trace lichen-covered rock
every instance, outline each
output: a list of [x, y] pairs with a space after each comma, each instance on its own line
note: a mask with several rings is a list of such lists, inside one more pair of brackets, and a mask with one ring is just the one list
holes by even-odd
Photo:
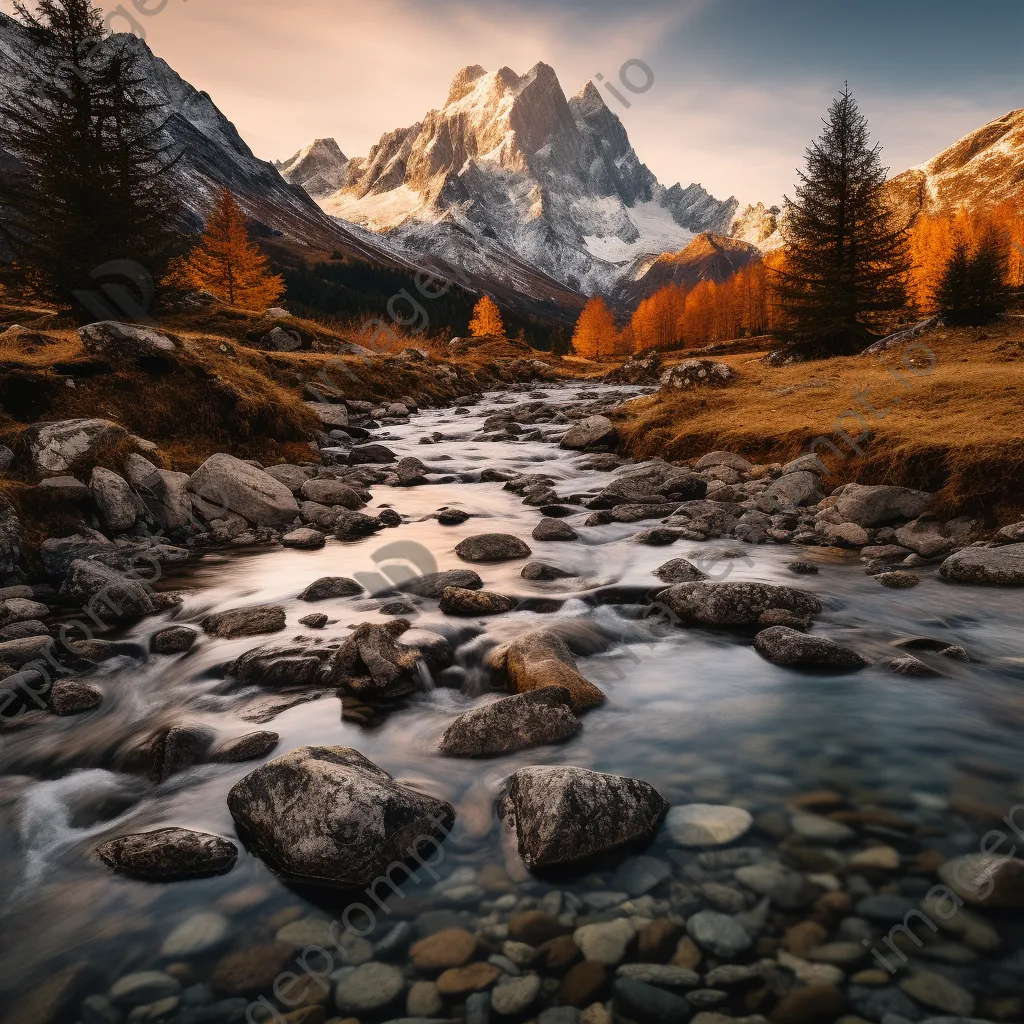
[[517, 604], [514, 600], [501, 595], [479, 590], [473, 590], [454, 587], [447, 587], [443, 592], [439, 606], [443, 613], [456, 616], [469, 616], [502, 614], [513, 610]]
[[251, 525], [273, 527], [288, 526], [300, 514], [298, 505], [289, 488], [268, 474], [230, 455], [219, 453], [210, 457], [189, 479], [189, 490], [202, 499], [206, 506], [214, 511], [229, 511], [240, 516]]
[[398, 644], [396, 638], [410, 629], [408, 621], [400, 619], [383, 625], [375, 623], [362, 623], [350, 634], [340, 648], [332, 654], [324, 669], [324, 681], [364, 699], [393, 700], [423, 689], [423, 678], [419, 670], [420, 652], [413, 648]]
[[279, 605], [266, 605], [231, 610], [209, 615], [200, 620], [200, 625], [207, 634], [223, 638], [235, 638], [272, 633], [284, 629], [286, 624], [286, 615], [283, 607]]
[[821, 478], [814, 473], [803, 471], [786, 473], [768, 487], [767, 495], [776, 498], [788, 505], [797, 507], [817, 504], [824, 497], [821, 487]]
[[94, 467], [90, 480], [90, 489], [103, 523], [108, 531], [113, 534], [124, 533], [131, 529], [143, 511], [142, 504], [126, 480], [118, 474], [102, 467]]
[[674, 584], [686, 582], [696, 582], [708, 579], [707, 575], [687, 560], [682, 558], [673, 559], [656, 569], [653, 573], [657, 578], [668, 584]]
[[791, 587], [750, 582], [694, 582], [674, 585], [660, 594], [659, 598], [684, 624], [728, 628], [748, 628], [774, 624], [769, 613], [784, 612], [805, 623], [822, 611], [821, 603], [815, 596]]
[[365, 504], [356, 490], [350, 485], [341, 480], [333, 479], [311, 479], [304, 482], [301, 487], [301, 496], [307, 500], [327, 506], [339, 506], [352, 511], [357, 511], [363, 508]]
[[176, 352], [180, 346], [172, 337], [144, 326], [113, 321], [100, 321], [79, 328], [78, 333], [87, 352], [118, 358], [166, 357]]
[[334, 598], [351, 597], [363, 593], [363, 587], [354, 580], [344, 577], [324, 577], [315, 581], [304, 589], [299, 595], [300, 600], [311, 602]]
[[572, 696], [568, 690], [560, 687], [549, 687], [533, 692], [502, 698], [465, 713], [450, 724], [440, 743], [440, 752], [449, 756], [482, 757], [498, 755], [564, 741], [576, 733], [580, 724], [572, 710]]
[[409, 860], [429, 841], [432, 854], [451, 828], [455, 815], [451, 805], [398, 784], [391, 776], [355, 750], [341, 747], [301, 747], [258, 767], [230, 789], [227, 806], [239, 830], [255, 853], [283, 878], [296, 882], [340, 886], [368, 886], [392, 864]]
[[852, 650], [823, 637], [811, 636], [785, 626], [773, 626], [758, 633], [754, 639], [755, 649], [767, 660], [777, 665], [788, 667], [846, 670], [862, 668], [868, 664], [867, 660]]
[[138, 579], [134, 579], [97, 561], [76, 560], [71, 563], [67, 578], [61, 588], [60, 593], [65, 596], [88, 603], [89, 608], [102, 620], [124, 620], [142, 617], [155, 611], [155, 605], [148, 589]]
[[483, 587], [483, 580], [474, 570], [451, 570], [449, 571], [428, 573], [416, 576], [400, 583], [398, 587], [402, 592], [426, 598], [439, 599], [448, 587], [470, 590], [477, 590]]
[[211, 752], [208, 759], [212, 763], [239, 763], [260, 759], [273, 751], [280, 742], [279, 734], [271, 731], [258, 731], [227, 740]]
[[567, 523], [557, 518], [544, 518], [537, 524], [532, 533], [533, 539], [539, 541], [574, 541], [579, 539], [579, 534]]
[[271, 645], [255, 648], [244, 653], [229, 666], [228, 673], [238, 684], [244, 686], [251, 685], [271, 689], [293, 689], [311, 686], [319, 681], [323, 664], [330, 652], [315, 648], [309, 648], [297, 645]]
[[173, 626], [159, 631], [152, 637], [151, 646], [155, 653], [166, 654], [186, 653], [193, 647], [199, 636], [198, 630], [184, 626]]
[[940, 573], [943, 578], [954, 583], [983, 584], [1010, 586], [1024, 586], [1024, 543], [1015, 543], [992, 548], [984, 547], [969, 547], [949, 556], [940, 566]]
[[23, 533], [21, 523], [13, 506], [4, 495], [0, 493], [0, 574], [8, 575], [15, 572], [21, 559]]
[[597, 415], [586, 418], [575, 425], [566, 433], [559, 444], [563, 449], [582, 451], [595, 447], [613, 445], [617, 439], [617, 431], [611, 420], [604, 416]]
[[324, 547], [326, 543], [326, 536], [318, 530], [304, 527], [289, 532], [282, 537], [282, 545], [287, 548], [291, 548], [299, 550], [317, 550]]
[[914, 519], [930, 509], [934, 500], [932, 494], [898, 486], [849, 484], [844, 488], [834, 507], [843, 522], [853, 522], [865, 528]]
[[334, 531], [336, 539], [344, 541], [358, 540], [371, 535], [382, 529], [383, 525], [379, 519], [368, 516], [360, 512], [344, 510], [339, 512], [334, 521]]
[[605, 693], [578, 672], [574, 656], [561, 638], [547, 630], [532, 630], [491, 651], [487, 659], [490, 669], [507, 678], [509, 691], [513, 693], [525, 693], [549, 687], [563, 687], [571, 692], [573, 709], [580, 711], [595, 707], [605, 700]]
[[128, 440], [128, 431], [116, 423], [101, 419], [74, 419], [61, 421], [36, 423], [26, 429], [19, 438], [17, 447], [38, 474], [51, 476], [67, 473], [79, 463], [86, 462], [103, 450], [112, 448]]
[[530, 869], [578, 864], [607, 853], [647, 842], [656, 834], [669, 808], [668, 804], [653, 787], [641, 780], [599, 773], [576, 767], [544, 766], [521, 769], [511, 776], [501, 811], [517, 835], [519, 854]]
[[233, 843], [220, 837], [179, 828], [169, 828], [124, 836], [106, 842], [97, 848], [97, 853], [104, 862], [119, 872], [148, 881], [163, 882], [208, 877], [223, 874], [231, 870], [237, 860], [237, 848]]
[[723, 387], [732, 383], [738, 376], [735, 370], [726, 364], [704, 359], [690, 359], [668, 369], [661, 375], [660, 386], [665, 389], [686, 390], [701, 387]]
[[96, 688], [84, 683], [73, 680], [58, 680], [52, 686], [49, 696], [49, 707], [52, 712], [61, 716], [69, 716], [79, 714], [97, 707], [102, 702], [102, 694]]
[[457, 555], [465, 561], [475, 563], [487, 563], [500, 562], [529, 557], [532, 553], [528, 545], [519, 538], [512, 535], [495, 533], [472, 536], [460, 542], [455, 549]]

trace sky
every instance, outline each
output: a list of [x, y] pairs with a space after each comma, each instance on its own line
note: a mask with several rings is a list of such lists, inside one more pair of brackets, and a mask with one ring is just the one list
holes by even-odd
[[[364, 155], [383, 133], [415, 123], [444, 102], [450, 80], [465, 65], [480, 64], [490, 71], [506, 65], [521, 73], [542, 60], [554, 67], [568, 96], [600, 74], [630, 102], [628, 108], [606, 90], [603, 98], [625, 124], [635, 151], [664, 184], [699, 182], [717, 197], [772, 205], [792, 190], [796, 169], [833, 95], [848, 81], [894, 174], [928, 159], [977, 127], [1024, 104], [1024, 5], [1018, 0], [564, 0], [131, 0], [103, 4], [105, 12], [131, 12], [134, 26], [122, 14], [109, 22], [114, 30], [135, 30], [184, 78], [209, 94], [259, 157], [285, 159], [315, 137], [334, 137], [348, 156]], [[654, 75], [648, 91], [630, 94], [618, 81], [627, 61], [643, 61]], [[644, 80], [634, 64], [634, 84]]]

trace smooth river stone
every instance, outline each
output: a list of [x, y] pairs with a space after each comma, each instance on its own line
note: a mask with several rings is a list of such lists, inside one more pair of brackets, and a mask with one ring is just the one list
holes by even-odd
[[666, 823], [670, 836], [677, 844], [688, 847], [710, 847], [726, 845], [742, 837], [753, 824], [752, 816], [745, 809], [724, 805], [690, 804], [671, 808], [667, 816]]

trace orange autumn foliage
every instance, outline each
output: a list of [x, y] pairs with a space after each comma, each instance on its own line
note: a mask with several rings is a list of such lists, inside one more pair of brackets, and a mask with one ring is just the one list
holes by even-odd
[[[909, 291], [911, 301], [916, 310], [923, 314], [932, 314], [936, 311], [935, 294], [958, 237], [964, 238], [969, 250], [973, 251], [981, 237], [992, 228], [1008, 240], [1024, 248], [1024, 211], [1007, 202], [985, 209], [961, 209], [951, 214], [921, 214], [914, 223], [911, 232], [911, 251], [913, 262]], [[1008, 248], [1009, 264], [1008, 285], [1013, 288], [1024, 288], [1024, 253], [1011, 244]]]
[[596, 297], [589, 300], [579, 316], [572, 339], [573, 349], [577, 355], [587, 358], [596, 358], [621, 354], [628, 354], [630, 350], [627, 340], [620, 335], [612, 313], [603, 298]]
[[245, 309], [264, 309], [274, 304], [285, 292], [283, 277], [271, 273], [266, 255], [248, 238], [244, 216], [229, 190], [225, 188], [219, 195], [199, 242], [190, 253], [173, 264], [167, 279], [168, 284], [182, 289], [209, 292], [230, 305]]
[[505, 330], [499, 308], [489, 296], [483, 295], [474, 307], [472, 319], [469, 325], [469, 330], [472, 337], [484, 337], [505, 338]]

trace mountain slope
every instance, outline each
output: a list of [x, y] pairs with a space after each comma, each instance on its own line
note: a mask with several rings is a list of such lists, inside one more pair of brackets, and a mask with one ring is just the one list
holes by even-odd
[[[429, 252], [470, 273], [483, 272], [511, 287], [520, 287], [523, 267], [530, 267], [567, 288], [588, 294], [609, 290], [636, 258], [684, 247], [698, 231], [727, 228], [738, 206], [735, 199], [718, 202], [699, 186], [664, 188], [637, 156], [618, 117], [608, 109], [592, 82], [576, 96], [566, 99], [553, 69], [541, 62], [522, 77], [507, 67], [488, 74], [480, 65], [464, 68], [455, 76], [443, 108], [429, 111], [420, 123], [384, 134], [366, 157], [347, 161], [347, 185], [320, 202], [327, 213], [376, 233], [389, 250], [410, 259]], [[291, 181], [300, 179], [288, 166], [283, 171]]]
[[301, 187], [313, 198], [330, 195], [347, 183], [347, 167], [349, 162], [334, 139], [318, 139], [305, 147], [287, 161], [275, 162], [275, 166], [288, 181]]
[[689, 289], [703, 281], [712, 281], [719, 284], [761, 257], [761, 250], [753, 244], [720, 234], [708, 232], [697, 236], [682, 252], [668, 253], [642, 261], [634, 268], [630, 280], [624, 282], [615, 295], [616, 304], [629, 310], [661, 288], [671, 284], [681, 285]]
[[1024, 199], [1024, 108], [1010, 112], [972, 132], [932, 159], [893, 178], [888, 185], [893, 204], [910, 216], [922, 210], [933, 212], [951, 212], [963, 204], [972, 207], [984, 206], [1010, 200], [1020, 204]]

